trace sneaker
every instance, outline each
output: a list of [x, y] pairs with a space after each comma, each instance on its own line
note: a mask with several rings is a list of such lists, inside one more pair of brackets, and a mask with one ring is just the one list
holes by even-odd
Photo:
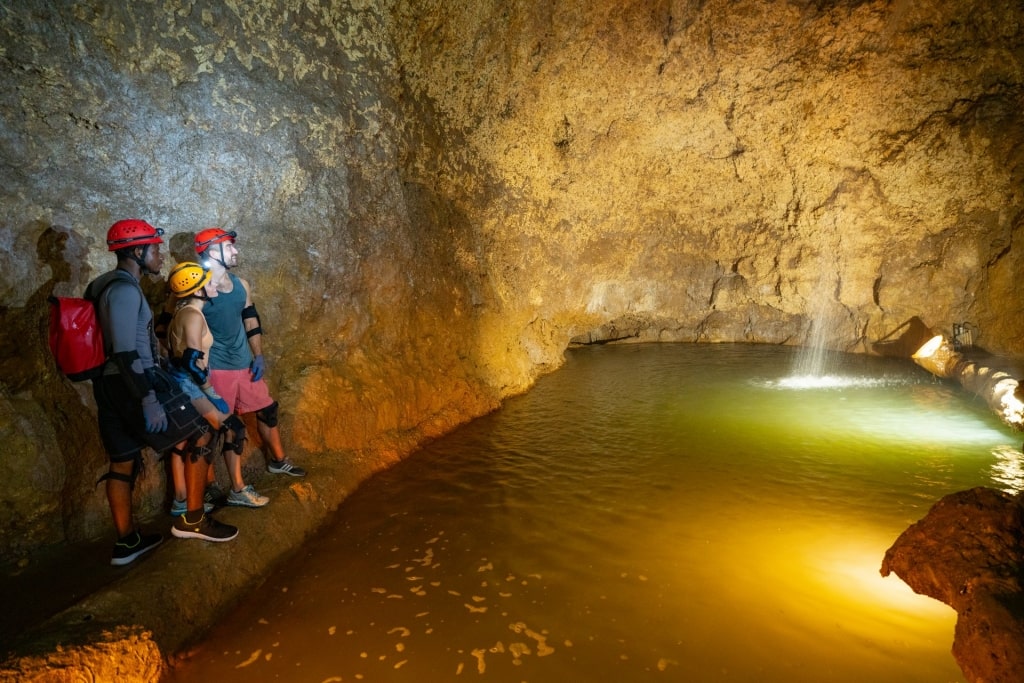
[[247, 485], [238, 491], [231, 490], [227, 497], [227, 505], [232, 506], [237, 506], [252, 507], [256, 508], [265, 506], [270, 501], [269, 497], [257, 493], [252, 485]]
[[187, 514], [176, 518], [172, 526], [171, 531], [174, 536], [180, 538], [196, 538], [213, 542], [224, 542], [232, 540], [238, 535], [237, 527], [219, 522], [204, 512], [198, 521], [194, 523], [187, 522]]
[[136, 530], [115, 542], [110, 565], [121, 566], [129, 564], [142, 555], [160, 544], [163, 540], [161, 534], [142, 535]]
[[279, 460], [270, 460], [268, 464], [268, 472], [276, 474], [285, 474], [296, 477], [302, 477], [306, 475], [306, 470], [293, 464], [286, 458]]
[[204, 509], [206, 505], [210, 505], [212, 507], [206, 509], [207, 512], [213, 507], [224, 504], [226, 499], [224, 492], [216, 482], [207, 483], [204, 493]]
[[[183, 515], [187, 510], [187, 504], [185, 500], [173, 499], [170, 510], [170, 515], [175, 517]], [[214, 504], [204, 501], [204, 512], [211, 512], [214, 508]]]

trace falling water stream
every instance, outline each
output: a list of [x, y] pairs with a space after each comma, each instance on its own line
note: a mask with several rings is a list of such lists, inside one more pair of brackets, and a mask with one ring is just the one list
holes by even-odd
[[797, 388], [786, 382], [795, 352], [787, 347], [667, 344], [593, 347], [568, 352], [565, 366], [495, 412], [461, 428], [366, 482], [345, 501], [333, 522], [295, 558], [248, 596], [175, 670], [174, 681], [418, 682], [475, 680], [516, 683], [674, 681], [939, 683], [964, 680], [950, 653], [956, 614], [943, 604], [912, 593], [898, 577], [880, 577], [881, 558], [899, 534], [945, 494], [979, 485], [1015, 491], [1024, 486], [1018, 435], [1008, 432], [982, 404], [906, 361], [843, 355], [832, 358], [835, 386]]

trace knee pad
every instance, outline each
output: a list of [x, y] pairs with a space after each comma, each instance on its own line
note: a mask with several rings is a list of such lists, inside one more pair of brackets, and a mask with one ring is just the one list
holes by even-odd
[[[222, 450], [232, 450], [241, 455], [243, 451], [244, 442], [246, 438], [246, 430], [244, 422], [236, 415], [230, 415], [224, 422], [220, 430], [224, 438]], [[232, 434], [231, 439], [228, 438], [228, 431]]]
[[256, 412], [256, 416], [259, 421], [265, 424], [269, 427], [276, 427], [278, 423], [278, 408], [279, 404], [276, 401], [268, 406]]

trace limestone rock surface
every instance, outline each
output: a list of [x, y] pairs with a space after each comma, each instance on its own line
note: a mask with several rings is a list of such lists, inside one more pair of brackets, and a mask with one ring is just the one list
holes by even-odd
[[[38, 544], [108, 537], [111, 532], [105, 499], [92, 485], [107, 464], [94, 429], [90, 391], [59, 377], [44, 348], [47, 295], [80, 295], [88, 281], [113, 265], [103, 237], [113, 221], [134, 215], [166, 230], [169, 261], [192, 259], [192, 234], [212, 224], [239, 231], [240, 275], [251, 279], [262, 322], [270, 390], [279, 403], [286, 449], [313, 472], [350, 466], [353, 476], [369, 476], [436, 435], [490, 410], [560, 364], [566, 345], [614, 340], [804, 344], [813, 338], [832, 348], [861, 352], [915, 316], [939, 331], [969, 321], [977, 343], [992, 353], [1024, 357], [1024, 303], [1016, 281], [1024, 269], [1024, 8], [1014, 0], [599, 0], [540, 3], [529, 0], [335, 0], [186, 3], [21, 0], [0, 6], [0, 368], [1, 431], [22, 445], [0, 451], [0, 469], [17, 472], [19, 490], [0, 500], [18, 533], [0, 532], [0, 555], [27, 558]], [[161, 513], [167, 501], [159, 466], [136, 489], [136, 510], [143, 521]], [[334, 476], [310, 481], [320, 505], [334, 507], [345, 492]], [[20, 467], [28, 443], [45, 452], [40, 475]], [[248, 470], [261, 471], [264, 458], [254, 438], [245, 455]], [[165, 283], [159, 278], [144, 284], [154, 306], [161, 305]]]
[[947, 496], [934, 505], [924, 518], [907, 529], [886, 553], [881, 568], [883, 577], [895, 573], [916, 592], [936, 599], [952, 607], [958, 615], [952, 651], [958, 663], [971, 683], [1018, 683], [1024, 670], [1024, 520], [1024, 495], [1012, 496], [992, 489], [976, 488]]

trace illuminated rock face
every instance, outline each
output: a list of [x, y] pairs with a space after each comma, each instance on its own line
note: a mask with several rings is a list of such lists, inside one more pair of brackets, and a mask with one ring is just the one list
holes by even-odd
[[924, 518], [907, 529], [886, 553], [881, 570], [883, 577], [893, 571], [916, 592], [939, 600], [955, 609], [958, 614], [953, 654], [968, 680], [990, 683], [1016, 683], [1024, 670], [1024, 605], [1021, 601], [1021, 568], [1024, 558], [1021, 540], [1024, 535], [1024, 498], [984, 488], [977, 488], [946, 496], [934, 506]]
[[[52, 456], [44, 485], [20, 469], [17, 489], [37, 492], [16, 503], [2, 549], [109, 533], [109, 516], [91, 484], [107, 468], [91, 420], [87, 387], [73, 388], [57, 377], [42, 346], [45, 295], [79, 293], [89, 279], [113, 265], [102, 238], [113, 220], [136, 215], [168, 230], [173, 258], [189, 258], [191, 232], [214, 224], [238, 230], [242, 274], [255, 282], [274, 394], [281, 403], [285, 439], [294, 457], [341, 463], [360, 457], [382, 467], [423, 441], [489, 409], [559, 363], [569, 341], [636, 340], [802, 343], [812, 319], [829, 320], [829, 345], [858, 352], [916, 314], [936, 329], [971, 321], [977, 344], [997, 353], [1024, 355], [1024, 323], [1014, 277], [1024, 271], [1021, 243], [1022, 13], [1017, 2], [593, 2], [583, 3], [394, 1], [213, 3], [185, 9], [150, 3], [58, 3], [24, 0], [0, 13], [4, 89], [0, 98], [2, 356], [4, 438], [23, 445], [0, 458], [28, 457], [41, 442]], [[156, 476], [139, 486], [142, 514], [159, 513], [164, 486]]]

